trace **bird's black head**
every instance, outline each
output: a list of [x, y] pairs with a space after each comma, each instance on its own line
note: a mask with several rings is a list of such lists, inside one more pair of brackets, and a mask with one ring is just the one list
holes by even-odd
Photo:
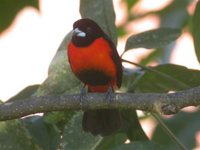
[[73, 24], [73, 32], [72, 41], [75, 45], [80, 47], [83, 46], [87, 46], [91, 44], [94, 40], [102, 36], [103, 36], [104, 32], [102, 30], [93, 20], [86, 18], [78, 20]]

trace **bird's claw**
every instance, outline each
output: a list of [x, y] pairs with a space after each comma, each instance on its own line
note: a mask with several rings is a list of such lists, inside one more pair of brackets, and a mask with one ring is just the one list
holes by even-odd
[[80, 94], [80, 106], [82, 107], [84, 103], [84, 102], [87, 98], [87, 88], [86, 90], [85, 86], [81, 89]]
[[106, 97], [105, 98], [106, 102], [111, 103], [114, 101], [114, 96], [112, 87], [109, 87], [106, 93]]

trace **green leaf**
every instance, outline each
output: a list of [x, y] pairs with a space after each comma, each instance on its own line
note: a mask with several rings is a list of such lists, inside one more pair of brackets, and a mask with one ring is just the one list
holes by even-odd
[[130, 91], [128, 92], [132, 92], [129, 90], [129, 86], [132, 85], [132, 84], [135, 80], [135, 76], [136, 76], [132, 69], [125, 68], [123, 69], [122, 84], [120, 88], [120, 91], [125, 92], [123, 93]]
[[143, 57], [139, 63], [139, 64], [146, 65], [149, 63], [157, 61], [155, 62], [159, 62], [161, 55], [162, 57], [163, 51], [162, 49], [157, 49], [153, 51], [151, 53], [145, 57]]
[[115, 45], [117, 44], [117, 33], [115, 25], [115, 14], [112, 2], [112, 0], [81, 0], [80, 3], [80, 11], [82, 18], [89, 18], [93, 20], [99, 24], [102, 29], [103, 29], [105, 33], [110, 36]]
[[30, 116], [32, 117], [28, 117], [24, 119], [23, 118], [23, 122], [26, 128], [34, 139], [34, 140], [42, 149], [47, 150], [54, 150], [59, 148], [59, 144], [61, 139], [61, 133], [59, 129], [53, 124], [49, 124], [45, 122], [44, 121], [43, 117], [39, 116]]
[[200, 84], [200, 71], [186, 68], [182, 66], [170, 64], [164, 64], [166, 65], [161, 65], [154, 67], [149, 68], [155, 70], [155, 72], [149, 71], [145, 71], [137, 81], [136, 83], [135, 81], [134, 87], [136, 92], [161, 92], [176, 91], [186, 89], [192, 87], [199, 86]]
[[[200, 114], [200, 111], [198, 111], [191, 113], [185, 112], [181, 112], [167, 119], [163, 119], [164, 122], [169, 128], [184, 145], [189, 149], [193, 149], [197, 146], [196, 143], [195, 137], [197, 133], [200, 129], [200, 122], [199, 118]], [[153, 135], [153, 136], [152, 140], [163, 145], [169, 149], [178, 149], [177, 145], [167, 136], [160, 126], [157, 126]]]
[[41, 150], [39, 146], [36, 144], [34, 140], [26, 129], [23, 125], [19, 120], [14, 120], [10, 121], [4, 121], [0, 122], [0, 149], [3, 150]]
[[162, 26], [174, 28], [185, 28], [183, 27], [188, 24], [185, 23], [189, 23], [186, 21], [190, 21], [190, 15], [188, 13], [187, 7], [189, 7], [189, 5], [193, 2], [190, 0], [173, 0], [167, 7], [158, 11], [157, 15], [161, 16], [160, 17], [160, 26]]
[[39, 9], [39, 1], [37, 0], [16, 0], [18, 1], [14, 0], [1, 0], [0, 3], [0, 34], [6, 29], [10, 26], [13, 21], [18, 13], [24, 8], [29, 6], [33, 7], [37, 9]]
[[120, 38], [121, 37], [127, 34], [126, 30], [125, 30], [124, 26], [120, 26], [118, 27], [117, 28], [117, 34]]
[[135, 142], [127, 144], [124, 144], [116, 148], [110, 149], [113, 150], [162, 150], [166, 149], [162, 146], [153, 142], [141, 141], [135, 141]]
[[30, 86], [29, 86], [25, 88], [16, 95], [8, 100], [9, 101], [21, 100], [27, 98], [31, 96], [36, 92], [40, 85], [32, 85]]
[[65, 126], [67, 122], [68, 123], [76, 113], [77, 112], [72, 111], [56, 112], [55, 111], [53, 112], [45, 113], [44, 116], [44, 122], [48, 123], [49, 124], [53, 124], [57, 126], [62, 132]]
[[137, 0], [125, 0], [123, 1], [127, 1], [126, 2], [128, 6], [128, 7], [129, 12], [134, 5], [135, 4], [139, 1]]
[[110, 136], [104, 137], [95, 149], [96, 150], [108, 150], [118, 146], [122, 144], [127, 140], [127, 136], [125, 134], [119, 133], [117, 134], [115, 134]]
[[181, 31], [177, 29], [167, 28], [161, 28], [157, 29], [151, 30], [144, 32], [140, 33], [136, 35], [133, 35], [129, 37], [126, 43], [125, 50], [127, 50], [135, 48], [139, 48], [141, 47], [150, 49], [155, 48], [159, 48], [163, 47], [171, 42], [175, 40], [180, 36], [181, 32]]
[[61, 44], [49, 67], [48, 76], [47, 78], [42, 84], [37, 91], [36, 96], [52, 95], [56, 95], [66, 93], [73, 93], [78, 91], [79, 92], [81, 88], [81, 83], [75, 76], [72, 72], [68, 59], [67, 54], [67, 46], [69, 42], [71, 39], [71, 31], [70, 33], [66, 35], [66, 36]]
[[63, 140], [61, 144], [62, 148], [61, 149], [67, 150], [71, 149], [72, 150], [84, 150], [95, 149], [95, 148], [99, 143], [102, 139], [102, 137], [98, 136], [94, 136], [89, 133], [84, 132], [82, 128], [82, 113], [79, 112], [67, 123], [65, 127], [63, 136]]
[[194, 15], [192, 20], [193, 22], [192, 27], [193, 31], [191, 32], [193, 32], [193, 36], [194, 44], [196, 55], [198, 59], [199, 63], [200, 61], [200, 27], [199, 29], [200, 25], [200, 1], [198, 1], [195, 9]]
[[[190, 0], [173, 0], [166, 8], [161, 10], [157, 15], [160, 16], [160, 26], [163, 27], [168, 27], [182, 29], [187, 28], [187, 26], [191, 19], [189, 14], [188, 11], [189, 4], [193, 1]], [[173, 50], [176, 44], [176, 42], [172, 43], [174, 44], [167, 45], [167, 46], [163, 48], [163, 55], [160, 56], [160, 61], [163, 63], [168, 63], [169, 62], [171, 57], [173, 54]]]

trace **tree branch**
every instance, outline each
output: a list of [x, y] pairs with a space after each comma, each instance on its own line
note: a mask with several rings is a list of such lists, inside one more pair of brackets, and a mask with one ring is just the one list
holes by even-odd
[[117, 93], [113, 94], [113, 101], [105, 101], [105, 94], [97, 93], [88, 93], [87, 96], [83, 104], [80, 104], [80, 94], [66, 95], [53, 96], [35, 97], [31, 97], [26, 99], [9, 102], [7, 102], [0, 104], [0, 121], [14, 119], [22, 117], [28, 115], [41, 112], [60, 111], [68, 110], [93, 109], [111, 108], [130, 109], [135, 109], [153, 112], [157, 112], [165, 114], [174, 114], [178, 112], [182, 108], [188, 106], [196, 106], [200, 105], [200, 86], [194, 88], [174, 93], [165, 94], [157, 93], [140, 93], [142, 94], [134, 93]]

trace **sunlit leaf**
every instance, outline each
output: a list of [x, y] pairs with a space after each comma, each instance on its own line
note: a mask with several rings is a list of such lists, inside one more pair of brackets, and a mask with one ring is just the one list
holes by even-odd
[[200, 61], [200, 1], [198, 1], [196, 6], [193, 18], [193, 23], [192, 27], [193, 31], [193, 36], [194, 44], [196, 55], [198, 59], [199, 63]]
[[181, 33], [180, 30], [176, 29], [168, 28], [158, 28], [160, 29], [151, 30], [137, 34], [138, 35], [133, 35], [129, 37], [126, 43], [125, 50], [127, 50], [135, 48], [141, 48], [141, 47], [150, 49], [154, 48], [158, 48], [163, 47], [168, 44], [175, 40], [179, 37]]
[[112, 2], [112, 0], [81, 0], [80, 3], [80, 11], [82, 18], [89, 18], [93, 20], [98, 23], [108, 36], [110, 36], [112, 40], [116, 45], [117, 41], [117, 34], [115, 24], [115, 14]]

